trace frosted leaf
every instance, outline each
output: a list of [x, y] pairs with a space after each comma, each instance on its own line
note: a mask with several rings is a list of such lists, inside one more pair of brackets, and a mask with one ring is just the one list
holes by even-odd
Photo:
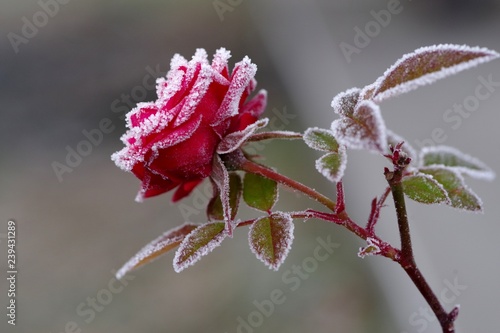
[[176, 272], [180, 272], [186, 268], [194, 264], [204, 256], [213, 251], [213, 249], [219, 246], [226, 237], [227, 233], [225, 228], [225, 224], [221, 222], [205, 223], [198, 227], [185, 237], [176, 252], [173, 262], [173, 267]]
[[249, 244], [251, 250], [256, 256], [260, 260], [271, 269], [277, 271], [286, 258], [291, 248], [294, 236], [293, 234], [294, 228], [293, 220], [290, 215], [282, 212], [276, 212], [269, 216], [257, 219], [251, 226], [249, 232]]
[[354, 112], [354, 109], [359, 99], [360, 89], [355, 87], [347, 90], [336, 95], [332, 100], [331, 105], [334, 110], [334, 112], [340, 115], [351, 114]]
[[337, 182], [341, 180], [344, 174], [345, 169], [347, 164], [347, 155], [345, 149], [342, 145], [337, 153], [329, 153], [324, 155], [316, 161], [315, 165], [317, 170], [325, 177], [332, 182]]
[[246, 55], [243, 60], [237, 63], [233, 71], [230, 85], [226, 94], [217, 113], [220, 120], [213, 125], [217, 125], [226, 119], [237, 114], [239, 110], [239, 105], [242, 94], [250, 83], [251, 83], [257, 70], [257, 66], [251, 62], [251, 61]]
[[463, 153], [456, 148], [445, 146], [433, 146], [429, 147], [425, 147], [421, 150], [420, 157], [420, 165], [424, 166], [441, 165], [450, 167], [463, 174], [465, 174], [475, 178], [489, 180], [493, 180], [495, 177], [495, 172], [482, 162], [475, 158]]
[[385, 124], [381, 115], [379, 106], [371, 101], [367, 100], [359, 103], [352, 114], [343, 116], [332, 123], [332, 130], [337, 141], [348, 148], [357, 149], [365, 149], [385, 153], [387, 146], [386, 129]]
[[244, 129], [240, 131], [231, 133], [225, 137], [223, 139], [219, 144], [217, 148], [217, 154], [226, 154], [232, 152], [237, 149], [241, 147], [241, 145], [247, 141], [251, 135], [252, 135], [259, 129], [268, 125], [269, 120], [268, 118], [264, 118], [259, 120], [254, 123], [249, 125]]
[[303, 136], [304, 142], [311, 148], [316, 150], [323, 151], [328, 152], [326, 151], [334, 152], [338, 151], [339, 145], [334, 136], [331, 130], [323, 129], [315, 127], [313, 128], [308, 128], [305, 132]]
[[273, 180], [257, 174], [250, 173], [246, 173], [243, 182], [243, 199], [247, 205], [258, 210], [266, 212], [270, 212], [278, 199], [278, 189], [277, 182]]
[[369, 237], [365, 240], [367, 241], [367, 246], [359, 248], [358, 257], [364, 259], [365, 256], [368, 256], [380, 254], [381, 251], [379, 241], [373, 238]]
[[403, 188], [404, 193], [411, 199], [420, 203], [429, 204], [435, 204], [444, 202], [449, 204], [451, 203], [447, 193], [443, 186], [438, 182], [430, 175], [419, 173], [418, 174], [410, 176], [404, 178], [402, 182]]
[[395, 133], [388, 129], [386, 129], [387, 139], [388, 144], [393, 146], [394, 147], [398, 144], [402, 142], [404, 142], [404, 143], [401, 148], [402, 151], [406, 153], [408, 157], [410, 157], [413, 163], [417, 163], [417, 156], [418, 156], [416, 151], [408, 142], [408, 141], [403, 138]]
[[206, 64], [202, 64], [200, 71], [193, 86], [189, 91], [189, 95], [185, 97], [183, 102], [183, 106], [176, 118], [174, 125], [176, 127], [187, 121], [192, 115], [196, 110], [197, 106], [206, 93], [209, 87], [212, 82], [212, 75], [213, 71], [210, 65]]
[[224, 48], [221, 48], [217, 49], [212, 61], [212, 67], [215, 72], [221, 73], [226, 72], [227, 74], [228, 68], [228, 61], [231, 57], [231, 52], [228, 50]]
[[376, 82], [362, 88], [359, 98], [361, 100], [367, 100], [372, 98], [374, 92], [377, 87]]
[[455, 170], [453, 168], [441, 166], [434, 166], [432, 167], [425, 167], [418, 170], [421, 172], [430, 175], [439, 183], [442, 185], [450, 200], [449, 205], [455, 208], [473, 212], [483, 212], [483, 205], [481, 199], [471, 190], [465, 185], [463, 177]]
[[154, 260], [180, 244], [187, 235], [199, 226], [198, 224], [188, 223], [183, 224], [166, 232], [146, 245], [116, 272], [116, 278], [120, 279], [129, 272], [141, 266]]
[[213, 161], [213, 165], [212, 169], [211, 178], [216, 185], [218, 190], [222, 205], [224, 220], [226, 227], [227, 234], [232, 237], [232, 217], [230, 201], [230, 193], [229, 174], [220, 157], [218, 154], [216, 154]]
[[440, 79], [457, 73], [461, 71], [492, 60], [500, 55], [496, 52], [485, 48], [471, 47], [464, 45], [441, 44], [420, 48], [411, 53], [405, 55], [401, 58], [382, 75], [375, 83], [377, 87], [373, 94], [373, 100], [378, 103], [385, 99], [405, 93], [424, 85], [430, 84]]
[[[229, 201], [231, 209], [231, 220], [235, 218], [237, 213], [243, 187], [241, 177], [235, 172], [230, 172], [229, 175]], [[207, 217], [212, 221], [219, 221], [224, 220], [224, 212], [221, 201], [217, 186], [213, 183], [214, 191], [214, 196], [210, 201], [207, 206]]]

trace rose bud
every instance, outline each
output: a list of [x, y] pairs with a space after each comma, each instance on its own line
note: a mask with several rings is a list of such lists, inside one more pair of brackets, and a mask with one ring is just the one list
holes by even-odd
[[264, 110], [266, 103], [266, 92], [262, 90], [249, 100], [249, 94], [255, 89], [256, 83], [254, 78], [257, 68], [247, 57], [235, 65], [234, 70], [230, 74], [227, 63], [231, 53], [222, 47], [215, 54], [211, 65], [208, 61], [206, 51], [202, 49], [198, 49], [190, 62], [178, 54], [172, 58], [169, 71], [166, 77], [157, 79], [157, 100], [153, 102], [139, 103], [126, 117], [128, 130], [121, 138], [126, 147], [112, 155], [112, 159], [120, 169], [131, 172], [143, 182], [136, 199], [137, 201], [164, 193], [176, 188], [172, 200], [177, 201], [190, 194], [195, 187], [212, 172], [212, 162], [220, 142], [229, 134], [242, 131], [256, 122]]

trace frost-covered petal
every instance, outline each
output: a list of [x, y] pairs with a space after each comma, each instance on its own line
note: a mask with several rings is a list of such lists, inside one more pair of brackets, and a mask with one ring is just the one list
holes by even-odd
[[241, 99], [243, 93], [253, 78], [257, 70], [257, 66], [251, 62], [252, 61], [247, 56], [243, 60], [236, 64], [231, 77], [231, 82], [228, 90], [217, 113], [219, 119], [213, 124], [217, 124], [238, 113], [238, 109]]
[[224, 138], [219, 144], [217, 148], [217, 154], [226, 154], [231, 152], [241, 147], [242, 144], [253, 134], [259, 129], [268, 125], [268, 118], [263, 118], [253, 123], [248, 126], [243, 130], [236, 132], [231, 133]]
[[263, 89], [262, 89], [251, 99], [245, 103], [241, 109], [241, 113], [245, 114], [249, 114], [256, 118], [260, 117], [265, 110], [267, 103], [267, 91]]

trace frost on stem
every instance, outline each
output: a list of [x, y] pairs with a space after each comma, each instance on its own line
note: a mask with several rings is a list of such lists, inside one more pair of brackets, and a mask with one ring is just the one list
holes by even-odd
[[363, 247], [360, 247], [358, 254], [358, 257], [364, 259], [366, 256], [377, 255], [381, 253], [379, 241], [373, 238], [369, 237], [365, 240], [367, 241], [367, 246]]

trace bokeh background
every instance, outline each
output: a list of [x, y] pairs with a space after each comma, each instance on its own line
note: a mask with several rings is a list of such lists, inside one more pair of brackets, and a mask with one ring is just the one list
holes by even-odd
[[[211, 54], [222, 45], [233, 52], [232, 64], [247, 54], [258, 66], [259, 87], [269, 90], [268, 117], [290, 116], [281, 120], [286, 129], [300, 131], [311, 126], [328, 127], [334, 116], [329, 104], [334, 95], [350, 87], [370, 84], [400, 56], [421, 46], [442, 43], [478, 45], [500, 50], [500, 6], [496, 1], [333, 1], [293, 0], [61, 1], [0, 1], [0, 101], [1, 108], [0, 137], [0, 276], [6, 276], [6, 226], [9, 218], [17, 221], [17, 326], [6, 324], [7, 282], [0, 278], [0, 332], [248, 332], [439, 332], [436, 320], [427, 314], [425, 302], [398, 266], [381, 257], [359, 259], [356, 254], [361, 242], [341, 228], [318, 221], [297, 222], [293, 249], [279, 272], [271, 272], [250, 253], [244, 228], [193, 267], [177, 275], [171, 267], [172, 253], [135, 272], [120, 284], [113, 281], [114, 271], [147, 242], [184, 221], [186, 213], [170, 203], [170, 193], [139, 203], [133, 201], [140, 182], [114, 165], [108, 156], [122, 147], [119, 137], [124, 131], [123, 113], [138, 101], [154, 100], [153, 78], [167, 71], [172, 54], [179, 53], [188, 58], [201, 46]], [[408, 203], [417, 261], [448, 310], [458, 302], [461, 306], [457, 332], [494, 332], [498, 324], [500, 291], [498, 179], [491, 183], [469, 180], [470, 186], [484, 199], [485, 215], [467, 214], [442, 206], [429, 207]], [[443, 119], [444, 112], [473, 94], [481, 76], [500, 82], [500, 67], [497, 60], [382, 104], [387, 125], [417, 147], [440, 127], [439, 144], [452, 145], [481, 159], [500, 174], [499, 85], [456, 129]], [[345, 182], [348, 210], [357, 221], [366, 222], [370, 200], [383, 192], [385, 159], [367, 152], [350, 152]], [[261, 151], [266, 163], [332, 196], [335, 190], [314, 169], [316, 154], [299, 142], [272, 142]], [[83, 132], [97, 129], [102, 119], [110, 119], [113, 129], [67, 172], [57, 177], [52, 163], [64, 163], [69, 149], [76, 149], [85, 137]], [[359, 51], [346, 58], [340, 48], [341, 43], [354, 44], [356, 30], [375, 20], [374, 14], [389, 8], [398, 8]], [[337, 243], [336, 251], [305, 276], [291, 274], [292, 267], [310, 261], [319, 238]], [[381, 235], [397, 244], [396, 224], [390, 199], [377, 229]], [[315, 205], [306, 199], [282, 189], [279, 209], [295, 210]], [[189, 221], [203, 222], [204, 195], [200, 192], [181, 203], [190, 210]], [[257, 304], [269, 299], [274, 289], [283, 290], [286, 300], [267, 315], [257, 315]], [[287, 281], [291, 275], [301, 283], [295, 291]], [[242, 217], [256, 214], [243, 210]], [[36, 21], [35, 30], [26, 26]]]

